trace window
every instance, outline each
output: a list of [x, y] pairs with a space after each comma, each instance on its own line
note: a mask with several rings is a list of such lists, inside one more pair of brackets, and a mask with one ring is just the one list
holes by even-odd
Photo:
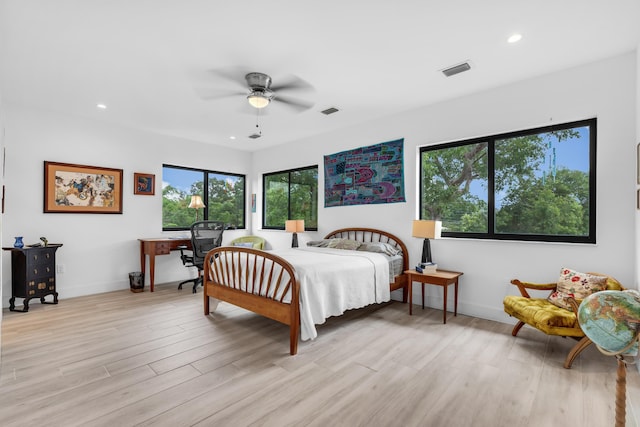
[[263, 229], [284, 229], [286, 219], [305, 219], [305, 230], [317, 230], [317, 219], [318, 187], [317, 183], [318, 171], [317, 165], [303, 168], [271, 173], [263, 175]]
[[[184, 230], [189, 228], [192, 223], [198, 220], [208, 220], [223, 221], [228, 228], [245, 228], [245, 175], [233, 174], [168, 165], [163, 165], [163, 230]], [[204, 208], [189, 208], [193, 195], [201, 196]], [[202, 191], [206, 188], [206, 192]]]
[[421, 148], [420, 153], [420, 218], [425, 219], [440, 219], [443, 223], [443, 236], [516, 240], [586, 243], [595, 243], [596, 118], [582, 121]]

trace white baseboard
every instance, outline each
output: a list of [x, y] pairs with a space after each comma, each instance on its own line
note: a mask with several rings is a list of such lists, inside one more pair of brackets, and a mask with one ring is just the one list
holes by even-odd
[[[501, 309], [480, 305], [467, 303], [463, 303], [459, 301], [457, 313], [465, 315], [495, 321], [502, 323], [513, 323], [513, 319], [509, 316]], [[443, 306], [443, 300], [441, 297], [425, 296], [425, 307], [427, 307], [442, 310]], [[421, 297], [419, 293], [413, 295], [413, 304], [421, 308]], [[447, 312], [453, 312], [454, 308], [453, 295], [447, 302]], [[402, 293], [397, 291], [392, 294], [392, 299], [399, 301], [401, 301]]]
[[[65, 299], [82, 296], [91, 295], [115, 291], [130, 288], [128, 279], [121, 281], [111, 281], [100, 283], [92, 283], [90, 287], [83, 284], [76, 286], [65, 286], [57, 288], [59, 302]], [[16, 298], [16, 307], [21, 307], [23, 304], [23, 298]], [[30, 305], [32, 304], [39, 303], [39, 298], [35, 298], [30, 301]], [[9, 302], [7, 298], [7, 301], [3, 301], [3, 308], [9, 308]], [[47, 298], [49, 301], [52, 297], [48, 296]]]

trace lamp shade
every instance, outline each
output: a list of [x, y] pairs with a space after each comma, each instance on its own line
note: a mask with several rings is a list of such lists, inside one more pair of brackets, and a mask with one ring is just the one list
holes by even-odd
[[197, 195], [193, 195], [192, 194], [190, 203], [188, 207], [197, 209], [200, 208], [204, 208], [205, 206], [201, 197], [202, 196]]
[[285, 231], [295, 233], [300, 232], [304, 232], [304, 220], [287, 220], [285, 223]]
[[413, 220], [412, 236], [415, 237], [430, 239], [437, 239], [441, 237], [442, 222], [434, 220]]

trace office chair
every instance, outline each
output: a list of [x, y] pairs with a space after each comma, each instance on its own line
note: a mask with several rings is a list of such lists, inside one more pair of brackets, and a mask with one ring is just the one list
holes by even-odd
[[199, 221], [192, 224], [190, 228], [192, 249], [190, 253], [185, 250], [189, 249], [185, 246], [179, 246], [181, 254], [181, 260], [186, 267], [197, 267], [199, 277], [183, 281], [179, 284], [178, 289], [182, 289], [182, 285], [186, 283], [193, 282], [193, 293], [197, 292], [197, 286], [203, 282], [202, 275], [204, 260], [207, 253], [212, 249], [221, 246], [224, 228], [224, 223], [216, 221]]

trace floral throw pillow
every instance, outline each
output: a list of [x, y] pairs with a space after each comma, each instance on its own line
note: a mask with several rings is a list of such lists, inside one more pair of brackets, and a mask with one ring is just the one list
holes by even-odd
[[548, 301], [559, 307], [571, 310], [571, 306], [564, 300], [571, 296], [579, 302], [591, 294], [606, 289], [607, 278], [603, 276], [599, 276], [582, 273], [566, 268], [562, 268], [559, 280], [558, 280], [556, 290], [548, 297]]

